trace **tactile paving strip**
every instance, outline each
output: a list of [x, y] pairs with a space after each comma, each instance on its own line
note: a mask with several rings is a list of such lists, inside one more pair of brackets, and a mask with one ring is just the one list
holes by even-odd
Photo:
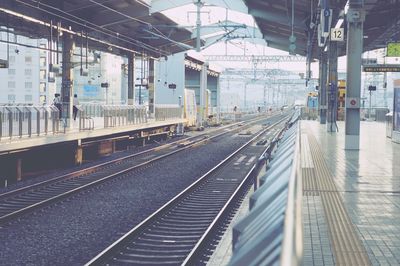
[[303, 168], [304, 191], [305, 195], [311, 195], [307, 193], [318, 193], [320, 194], [328, 227], [329, 234], [332, 247], [335, 258], [336, 265], [371, 265], [365, 248], [360, 240], [347, 212], [345, 208], [341, 197], [333, 180], [333, 177], [324, 158], [317, 141], [315, 137], [307, 132], [308, 142], [313, 163], [314, 168]]

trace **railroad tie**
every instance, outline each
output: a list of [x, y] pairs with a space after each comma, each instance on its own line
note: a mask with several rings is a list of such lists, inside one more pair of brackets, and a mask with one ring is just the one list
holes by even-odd
[[333, 176], [328, 167], [318, 143], [314, 135], [309, 133], [306, 129], [302, 128], [303, 133], [301, 147], [304, 152], [300, 158], [307, 161], [302, 162], [303, 188], [303, 195], [308, 195], [315, 196], [320, 195], [328, 227], [330, 241], [335, 259], [336, 265], [371, 265], [370, 261], [364, 246], [359, 238], [354, 225], [351, 220], [344, 205], [343, 200], [334, 182]]

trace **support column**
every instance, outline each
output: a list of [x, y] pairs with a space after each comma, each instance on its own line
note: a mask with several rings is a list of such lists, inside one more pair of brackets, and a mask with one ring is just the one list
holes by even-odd
[[220, 75], [218, 75], [217, 78], [217, 123], [219, 124], [221, 120], [221, 115], [220, 112], [221, 114], [220, 95], [220, 91], [221, 93], [220, 84]]
[[127, 99], [128, 105], [134, 105], [135, 101], [135, 85], [134, 81], [135, 67], [135, 56], [132, 52], [128, 57], [128, 101]]
[[63, 37], [62, 65], [62, 83], [61, 90], [62, 112], [62, 118], [65, 122], [65, 127], [71, 127], [73, 123], [69, 123], [72, 117], [72, 110], [73, 82], [73, 69], [72, 60], [74, 47], [74, 43], [73, 36], [69, 34], [64, 34]]
[[320, 99], [319, 103], [320, 109], [320, 124], [326, 124], [327, 103], [327, 67], [327, 56], [326, 52], [322, 51], [321, 53], [320, 62], [320, 88], [319, 99]]
[[328, 89], [328, 98], [327, 121], [327, 132], [336, 132], [337, 130], [336, 126], [337, 114], [338, 86], [337, 88], [338, 83], [337, 62], [338, 64], [337, 42], [330, 41], [329, 46], [329, 71], [328, 80], [329, 84]]
[[244, 108], [246, 111], [247, 107], [247, 83], [245, 83], [244, 86]]
[[17, 181], [21, 181], [22, 179], [22, 160], [21, 158], [17, 158], [16, 161], [16, 179]]
[[155, 61], [153, 58], [149, 58], [149, 70], [148, 83], [149, 103], [149, 111], [150, 117], [154, 117], [155, 109]]
[[200, 98], [199, 115], [198, 126], [201, 127], [203, 126], [203, 122], [205, 113], [205, 105], [206, 101], [205, 99], [206, 95], [205, 95], [207, 87], [207, 74], [208, 64], [204, 63], [202, 66], [202, 70], [200, 72]]
[[77, 143], [77, 146], [75, 152], [75, 165], [81, 165], [83, 161], [83, 149], [81, 139], [79, 139]]
[[345, 127], [345, 149], [352, 150], [359, 150], [360, 120], [360, 105], [361, 83], [361, 58], [363, 47], [363, 23], [365, 16], [363, 8], [363, 0], [349, 0], [349, 9], [347, 15], [348, 26], [347, 35], [347, 79], [346, 102]]

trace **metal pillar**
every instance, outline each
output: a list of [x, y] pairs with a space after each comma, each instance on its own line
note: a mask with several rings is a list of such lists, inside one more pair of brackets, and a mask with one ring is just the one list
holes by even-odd
[[348, 26], [347, 35], [347, 79], [346, 102], [345, 140], [345, 149], [352, 150], [359, 150], [360, 121], [360, 103], [361, 81], [361, 58], [363, 47], [363, 23], [365, 16], [363, 8], [364, 4], [364, 0], [349, 0], [349, 9], [347, 15]]
[[134, 105], [135, 103], [135, 86], [134, 82], [135, 78], [134, 79], [135, 71], [135, 56], [132, 52], [128, 57], [128, 101], [128, 105]]
[[248, 108], [247, 107], [247, 83], [245, 83], [244, 88], [244, 109]]
[[319, 83], [320, 91], [319, 95], [320, 117], [320, 124], [326, 124], [327, 103], [327, 70], [328, 66], [327, 61], [327, 53], [323, 51], [321, 51], [320, 62], [320, 85]]
[[196, 29], [196, 51], [199, 52], [200, 52], [201, 48], [201, 8], [203, 4], [201, 1], [202, 0], [198, 0], [196, 3], [197, 8], [197, 12]]
[[337, 111], [338, 89], [337, 87], [338, 83], [338, 76], [337, 69], [338, 59], [337, 46], [337, 42], [330, 41], [329, 46], [329, 75], [328, 83], [329, 81], [328, 92], [328, 98], [327, 121], [327, 132], [336, 132], [337, 130], [336, 122], [337, 118]]
[[202, 69], [200, 72], [200, 103], [198, 124], [200, 124], [197, 126], [201, 127], [203, 126], [203, 122], [205, 113], [205, 105], [206, 101], [205, 99], [206, 95], [207, 83], [207, 72], [208, 66], [206, 63], [202, 65]]
[[267, 108], [266, 93], [266, 84], [264, 84], [263, 91], [263, 101], [264, 109], [266, 112]]
[[62, 118], [65, 122], [64, 127], [71, 127], [70, 119], [72, 116], [73, 110], [72, 106], [73, 86], [73, 70], [72, 59], [74, 47], [74, 43], [73, 36], [69, 34], [64, 34], [63, 37], [62, 65], [62, 83], [61, 90], [62, 112]]
[[149, 103], [149, 113], [151, 117], [154, 117], [155, 107], [155, 61], [153, 58], [149, 58], [149, 64], [148, 83]]

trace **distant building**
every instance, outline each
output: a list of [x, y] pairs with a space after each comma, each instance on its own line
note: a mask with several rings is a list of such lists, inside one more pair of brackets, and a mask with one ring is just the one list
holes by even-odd
[[[29, 104], [40, 105], [48, 103], [49, 99], [47, 76], [48, 66], [48, 60], [46, 51], [35, 48], [32, 48], [19, 45], [9, 44], [9, 68], [0, 69], [0, 88], [2, 88], [2, 93], [0, 93], [0, 104]], [[31, 39], [23, 36], [19, 36], [9, 33], [8, 37], [10, 42], [17, 42], [36, 47], [47, 48], [47, 40], [43, 39]], [[0, 59], [7, 59], [7, 43], [0, 43]], [[7, 40], [7, 33], [3, 31], [0, 34], [0, 40]]]

